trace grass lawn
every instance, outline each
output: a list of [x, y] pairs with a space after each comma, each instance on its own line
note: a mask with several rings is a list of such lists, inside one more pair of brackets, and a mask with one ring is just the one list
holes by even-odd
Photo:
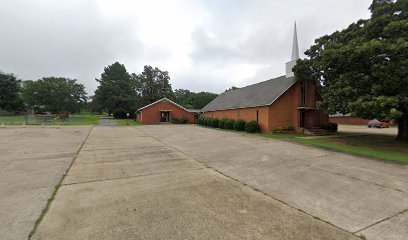
[[298, 137], [303, 137], [306, 135], [294, 133], [276, 133], [270, 134], [260, 133], [256, 133], [254, 134], [263, 137], [265, 137], [279, 139], [290, 139]]
[[396, 141], [394, 136], [382, 135], [361, 135], [359, 136], [346, 136], [335, 138], [306, 139], [293, 138], [295, 139], [291, 140], [299, 143], [308, 144], [324, 148], [338, 151], [351, 153], [362, 156], [381, 159], [386, 160], [390, 160], [399, 162], [408, 163], [408, 142], [402, 142]]
[[25, 123], [28, 125], [62, 125], [97, 125], [99, 121], [99, 116], [97, 115], [71, 115], [68, 120], [62, 121], [58, 120], [50, 121], [51, 120], [46, 121], [43, 119], [37, 117], [31, 116], [28, 119], [24, 116], [0, 116], [0, 124], [11, 125], [23, 125], [21, 124]]
[[142, 124], [138, 122], [133, 119], [128, 119], [130, 120], [124, 119], [115, 119], [118, 126], [135, 126], [142, 125]]
[[338, 132], [336, 135], [340, 137], [330, 138], [302, 139], [298, 137], [307, 137], [306, 135], [300, 134], [268, 134], [260, 133], [254, 134], [262, 137], [273, 138], [311, 145], [327, 149], [354, 154], [366, 157], [395, 161], [399, 162], [408, 163], [408, 142], [400, 142], [395, 140], [395, 136], [383, 135], [356, 135], [355, 133], [347, 132]]

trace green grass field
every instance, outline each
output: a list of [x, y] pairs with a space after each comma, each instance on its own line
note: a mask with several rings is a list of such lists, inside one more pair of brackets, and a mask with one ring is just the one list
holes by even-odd
[[115, 119], [118, 126], [137, 126], [142, 124], [136, 121], [133, 120], [135, 119], [128, 119], [130, 120], [124, 119]]
[[290, 139], [298, 137], [303, 137], [306, 135], [294, 133], [286, 134], [288, 133], [275, 133], [271, 134], [259, 133], [255, 133], [256, 135], [269, 138], [282, 139]]
[[305, 144], [313, 145], [327, 149], [350, 153], [362, 156], [379, 159], [395, 161], [399, 162], [408, 163], [408, 142], [404, 142], [396, 141], [394, 136], [380, 135], [362, 135], [358, 136], [350, 136], [335, 138], [307, 139], [294, 139], [294, 141]]
[[42, 117], [37, 117], [31, 116], [27, 118], [26, 116], [0, 116], [0, 124], [9, 125], [21, 125], [25, 123], [25, 124], [30, 125], [69, 125], [97, 125], [99, 121], [99, 116], [97, 115], [71, 115], [66, 121], [58, 120], [50, 121], [53, 119], [51, 118], [46, 119]]
[[266, 134], [258, 133], [259, 136], [284, 140], [310, 145], [318, 147], [357, 155], [367, 157], [385, 160], [395, 161], [404, 163], [408, 163], [408, 142], [395, 141], [395, 136], [366, 134], [368, 135], [357, 135], [347, 132], [348, 133], [339, 132], [336, 134], [340, 137], [330, 138], [302, 139], [298, 137], [306, 137], [305, 135], [299, 134]]

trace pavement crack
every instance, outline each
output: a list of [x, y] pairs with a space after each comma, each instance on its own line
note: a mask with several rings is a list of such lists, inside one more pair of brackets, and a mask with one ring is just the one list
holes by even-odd
[[408, 212], [408, 209], [404, 209], [406, 210], [403, 210], [395, 214], [383, 219], [378, 221], [363, 228], [353, 233], [353, 234], [357, 235], [357, 234], [374, 226], [383, 222], [390, 220], [390, 219], [405, 213]]
[[150, 176], [157, 175], [167, 174], [174, 173], [199, 170], [205, 169], [204, 167], [202, 168], [197, 168], [185, 169], [172, 171], [153, 173], [145, 174], [130, 176], [123, 177], [111, 178], [101, 179], [88, 181], [80, 182], [76, 182], [72, 183], [62, 184], [62, 186], [67, 186], [84, 184], [100, 182], [111, 181], [125, 179], [137, 178]]
[[308, 167], [312, 167], [318, 170], [326, 172], [348, 178], [359, 181], [363, 182], [377, 186], [388, 189], [408, 194], [407, 192], [397, 188], [394, 188], [377, 183], [362, 179], [357, 177], [351, 176], [338, 172], [332, 171], [319, 167], [312, 165], [307, 165]]
[[55, 198], [58, 191], [61, 186], [63, 181], [67, 175], [70, 169], [77, 158], [82, 148], [93, 130], [94, 126], [92, 126], [89, 131], [84, 140], [78, 149], [70, 164], [63, 175], [58, 183], [54, 188], [54, 190], [48, 200], [46, 205], [39, 216], [36, 220], [33, 227], [28, 236], [27, 239], [30, 240], [35, 233], [39, 225], [44, 217], [48, 211], [52, 203]]
[[184, 152], [179, 149], [174, 147], [159, 139], [142, 130], [138, 129], [134, 129], [141, 132], [147, 135], [166, 146], [177, 151], [191, 159], [201, 164], [207, 168], [210, 169], [224, 177], [232, 180], [261, 194], [270, 198], [271, 199], [305, 214], [317, 220], [325, 223], [340, 230], [350, 233], [354, 235], [356, 235], [354, 233], [335, 225], [332, 223], [312, 214], [307, 212], [284, 201], [280, 199], [270, 195], [264, 192], [260, 189], [256, 187], [241, 181], [237, 179], [218, 170], [207, 164], [192, 157], [188, 154]]

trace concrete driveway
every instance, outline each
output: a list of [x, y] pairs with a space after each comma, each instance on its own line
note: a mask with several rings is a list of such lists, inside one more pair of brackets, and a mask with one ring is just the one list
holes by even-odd
[[27, 128], [15, 127], [0, 128], [0, 239], [15, 240], [26, 239], [47, 203], [47, 200], [51, 197], [55, 187], [59, 182], [73, 160], [91, 128], [92, 127], [28, 127]]
[[[247, 184], [251, 167], [248, 173], [242, 173], [246, 178], [234, 179], [229, 176], [229, 169], [239, 168], [244, 161], [251, 162], [250, 156], [255, 156], [253, 147], [266, 142], [255, 138], [190, 126], [167, 126], [128, 127], [95, 127], [83, 146], [43, 220], [39, 225], [32, 239], [358, 239], [353, 234], [330, 223], [321, 220], [311, 214], [297, 208]], [[251, 154], [242, 155], [235, 165], [231, 158], [236, 152], [230, 150], [245, 147], [240, 152], [247, 151]], [[221, 165], [213, 164], [208, 160], [210, 156], [216, 157]], [[405, 204], [400, 193], [396, 195], [401, 204]], [[235, 144], [222, 145], [226, 140]], [[222, 143], [218, 137], [225, 137]], [[265, 160], [261, 157], [259, 161]]]
[[184, 153], [208, 167], [217, 171], [230, 178], [247, 185], [287, 205], [330, 223], [353, 234], [365, 236], [369, 239], [408, 239], [408, 166], [389, 162], [380, 161], [343, 154], [271, 139], [258, 137], [240, 133], [204, 128], [197, 126], [142, 126], [142, 131], [167, 145]]
[[241, 133], [211, 129], [190, 125], [154, 125], [133, 127], [94, 127], [76, 158], [54, 200], [31, 239], [356, 239], [362, 234], [369, 239], [408, 239], [408, 166], [352, 156]]

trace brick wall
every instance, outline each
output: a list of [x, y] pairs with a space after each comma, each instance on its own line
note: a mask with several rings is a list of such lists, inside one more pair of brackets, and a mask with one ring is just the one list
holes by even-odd
[[[256, 111], [258, 111], [258, 123], [260, 124], [261, 132], [270, 133], [272, 128], [281, 127], [293, 126], [297, 129], [300, 125], [300, 110], [297, 108], [301, 106], [301, 90], [300, 81], [298, 81], [277, 99], [273, 104], [269, 106], [228, 110], [220, 111], [216, 111], [203, 113], [202, 116], [207, 117], [211, 117], [220, 119], [225, 118], [237, 120], [239, 118], [247, 121], [256, 120]], [[320, 112], [314, 109], [315, 110], [306, 110], [306, 127], [314, 127], [328, 123], [328, 115], [321, 111]], [[306, 104], [302, 107], [316, 108], [316, 93], [315, 84], [312, 82], [307, 82], [306, 87]]]
[[137, 118], [138, 121], [144, 124], [159, 124], [160, 122], [161, 115], [160, 111], [163, 110], [171, 110], [171, 114], [170, 115], [180, 119], [184, 116], [188, 118], [189, 119], [189, 123], [195, 123], [194, 116], [197, 114], [186, 111], [183, 109], [171, 103], [164, 101], [155, 104], [144, 109], [140, 112], [138, 113]]
[[216, 111], [203, 113], [201, 116], [221, 119], [225, 118], [226, 119], [231, 119], [236, 120], [241, 119], [247, 121], [257, 120], [257, 110], [258, 112], [258, 122], [260, 126], [262, 131], [268, 131], [269, 127], [269, 106], [265, 106], [263, 107], [259, 107], [247, 108], [227, 110]]
[[356, 117], [344, 116], [340, 116], [342, 117], [330, 117], [330, 122], [341, 124], [350, 124], [363, 125], [367, 125], [367, 124], [369, 120], [367, 119], [360, 118]]
[[295, 127], [299, 127], [299, 110], [296, 110], [300, 104], [300, 85], [297, 81], [293, 86], [275, 101], [269, 108], [270, 129], [277, 127], [286, 127], [290, 125]]

